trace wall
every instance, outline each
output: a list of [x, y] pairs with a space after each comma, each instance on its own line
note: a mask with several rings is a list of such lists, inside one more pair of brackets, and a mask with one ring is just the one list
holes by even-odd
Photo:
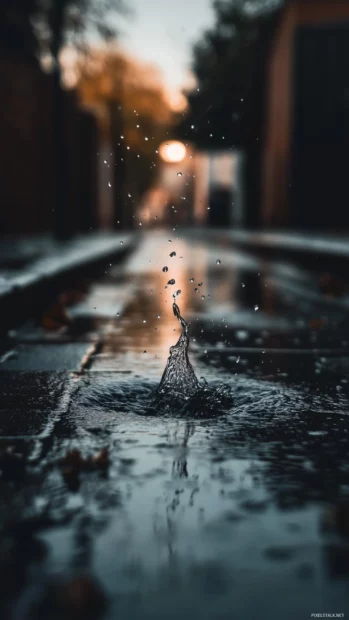
[[[0, 109], [0, 166], [1, 172], [0, 195], [0, 236], [31, 235], [52, 232], [54, 223], [53, 215], [55, 184], [53, 155], [52, 79], [42, 72], [37, 64], [4, 54], [0, 59], [0, 82], [1, 86]], [[66, 156], [67, 182], [67, 198], [69, 209], [69, 216], [67, 224], [68, 232], [73, 233], [88, 229], [97, 221], [97, 162], [98, 140], [96, 120], [92, 114], [81, 110], [74, 94], [70, 92], [65, 94], [65, 128], [64, 137]]]
[[266, 122], [267, 126], [262, 168], [262, 204], [263, 220], [265, 228], [282, 227], [288, 224], [290, 216], [290, 204], [289, 200], [291, 179], [290, 173], [293, 126], [293, 108], [294, 104], [293, 89], [293, 41], [297, 27], [304, 25], [329, 24], [349, 20], [349, 3], [345, 0], [320, 0], [316, 1], [308, 0], [308, 2], [293, 2], [284, 11], [276, 30], [269, 60], [267, 96], [267, 115]]

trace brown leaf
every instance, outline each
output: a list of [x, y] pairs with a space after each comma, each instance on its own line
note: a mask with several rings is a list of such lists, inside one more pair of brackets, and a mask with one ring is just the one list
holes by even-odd
[[70, 325], [71, 321], [67, 314], [63, 301], [59, 299], [44, 313], [41, 319], [41, 323], [44, 328], [49, 331], [55, 331], [65, 326]]

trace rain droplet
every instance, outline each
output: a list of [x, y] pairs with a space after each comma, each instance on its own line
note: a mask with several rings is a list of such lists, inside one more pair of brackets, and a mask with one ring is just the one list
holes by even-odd
[[168, 281], [168, 285], [174, 285], [175, 284], [175, 280], [173, 279], [171, 279]]
[[197, 286], [202, 286], [203, 284], [203, 282], [201, 282], [197, 284], [199, 285]]
[[124, 242], [122, 241], [120, 241], [120, 243], [122, 246]]
[[164, 272], [168, 272], [168, 267], [166, 266], [164, 266], [162, 270]]
[[254, 311], [258, 311], [259, 310], [259, 306], [257, 305], [254, 306]]
[[148, 321], [144, 320], [143, 319], [143, 323], [146, 323]]
[[236, 360], [236, 363], [239, 363], [240, 361], [240, 356], [238, 356]]
[[190, 282], [193, 283], [194, 282], [194, 278], [190, 278]]
[[177, 175], [177, 176], [181, 177], [182, 176], [182, 172], [178, 172]]
[[245, 288], [245, 284], [243, 283], [241, 283], [242, 288]]
[[219, 259], [217, 259], [216, 262], [217, 266], [219, 264], [221, 264], [221, 260]]
[[169, 243], [173, 242], [171, 241], [173, 240], [168, 240]]
[[176, 252], [174, 251], [172, 252], [171, 252], [169, 256], [172, 257], [176, 256]]
[[177, 290], [176, 293], [177, 296], [181, 294], [181, 290]]
[[108, 182], [108, 187], [111, 187], [112, 186], [110, 182]]
[[198, 288], [194, 288], [194, 291], [197, 292], [198, 292]]
[[160, 319], [161, 318], [159, 314], [157, 315], [157, 319]]
[[204, 294], [203, 296], [202, 294], [201, 299], [203, 299], [204, 301], [205, 297]]
[[245, 330], [237, 330], [235, 334], [236, 338], [241, 341], [243, 341], [247, 339], [249, 335], [249, 332]]
[[120, 315], [119, 311], [116, 315], [118, 318]]

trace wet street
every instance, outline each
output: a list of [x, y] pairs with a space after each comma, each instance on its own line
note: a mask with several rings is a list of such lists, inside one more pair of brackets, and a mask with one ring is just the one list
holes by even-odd
[[[349, 613], [349, 288], [344, 281], [305, 271], [295, 264], [265, 261], [233, 249], [222, 235], [164, 232], [147, 233], [139, 239], [138, 249], [120, 265], [109, 265], [99, 281], [79, 283], [79, 291], [68, 293], [62, 328], [54, 329], [58, 314], [32, 319], [7, 335], [0, 356], [1, 407], [0, 412], [0, 515], [1, 619], [18, 620], [70, 618], [152, 620], [199, 617], [212, 620], [309, 618], [312, 613]], [[170, 347], [176, 343], [182, 330], [172, 311], [173, 293], [184, 318], [191, 323], [189, 356], [198, 378], [204, 377], [211, 386], [229, 385], [233, 401], [228, 410], [216, 408], [180, 415], [160, 408], [150, 416], [148, 406], [164, 370]]]

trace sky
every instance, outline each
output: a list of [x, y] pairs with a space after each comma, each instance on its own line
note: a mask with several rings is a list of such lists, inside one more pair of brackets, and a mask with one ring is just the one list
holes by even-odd
[[165, 82], [170, 89], [176, 90], [187, 84], [190, 73], [191, 51], [192, 45], [206, 28], [212, 26], [214, 19], [212, 8], [212, 0], [127, 0], [134, 14], [125, 22], [120, 43], [133, 56], [145, 62], [149, 62], [158, 65], [162, 71]]

